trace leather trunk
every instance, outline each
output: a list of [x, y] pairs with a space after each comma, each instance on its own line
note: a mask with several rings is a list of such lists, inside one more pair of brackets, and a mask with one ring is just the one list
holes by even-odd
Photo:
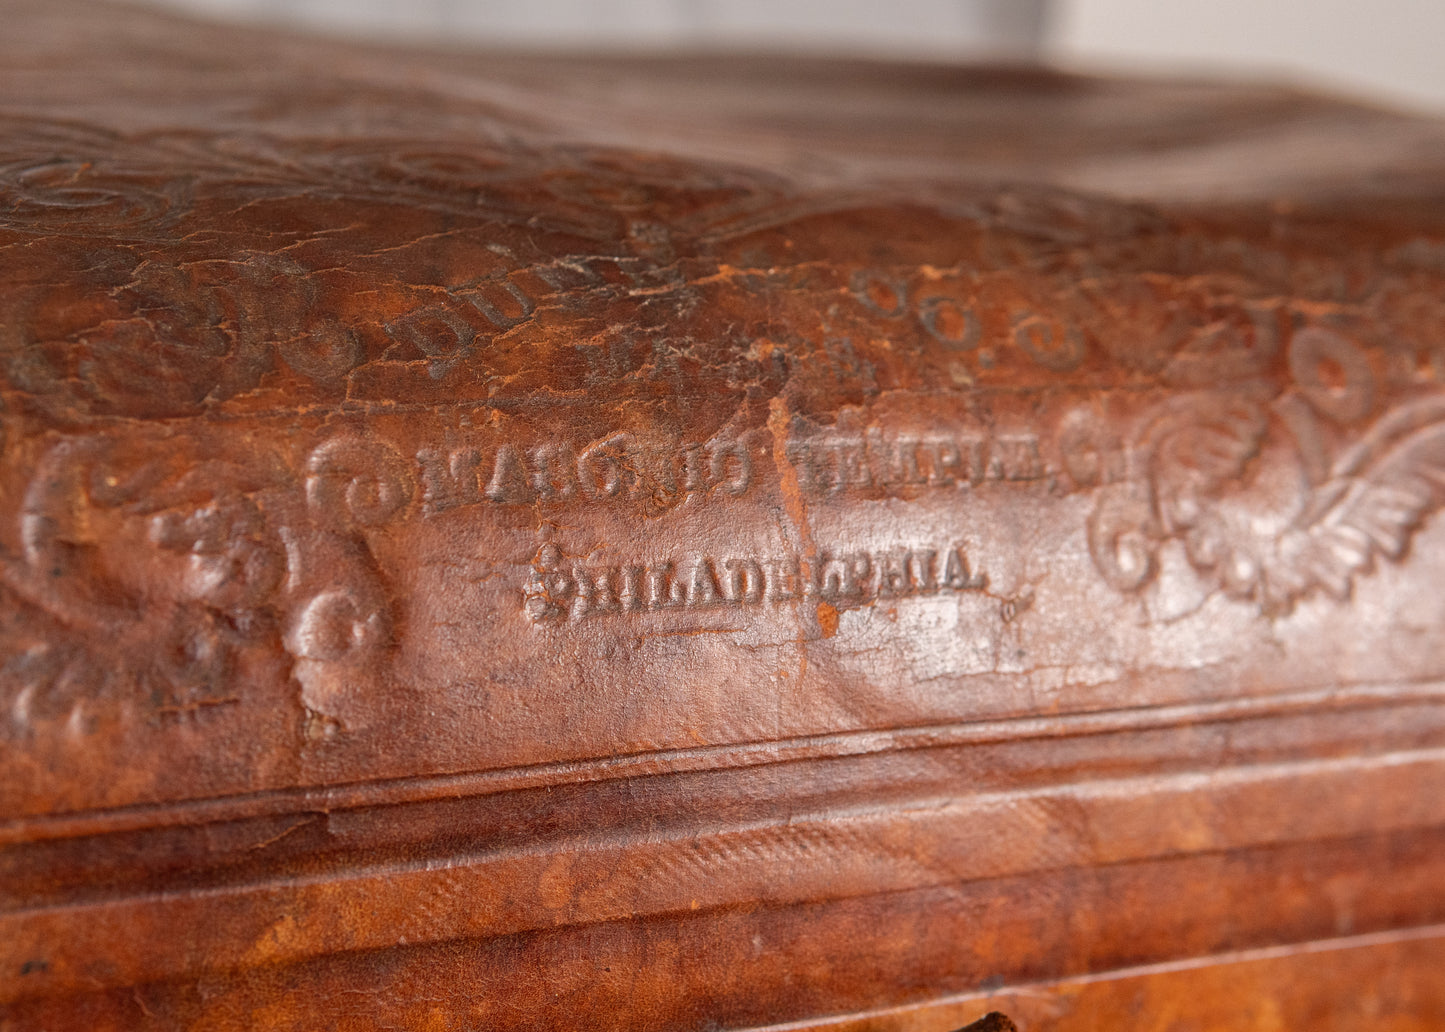
[[0, 69], [0, 1024], [7, 1029], [950, 1029], [998, 1009], [1032, 1029], [1445, 1029], [1445, 391], [1445, 125], [1265, 85], [1096, 79], [1041, 70], [698, 55], [635, 59], [392, 48], [191, 22], [112, 4], [3, 0]]

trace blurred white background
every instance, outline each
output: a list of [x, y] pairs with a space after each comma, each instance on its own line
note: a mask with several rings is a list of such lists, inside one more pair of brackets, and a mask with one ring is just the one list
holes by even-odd
[[585, 46], [627, 49], [709, 45], [795, 49], [931, 59], [1042, 56], [1071, 66], [1185, 73], [1213, 70], [1254, 77], [1283, 78], [1393, 103], [1445, 112], [1445, 0], [1065, 0], [162, 0], [170, 4], [225, 15], [304, 23], [364, 34], [540, 46]]
[[1248, 74], [1272, 73], [1397, 104], [1445, 112], [1445, 0], [1053, 0], [1045, 48], [1053, 57], [1115, 67], [1174, 70], [1220, 69]]

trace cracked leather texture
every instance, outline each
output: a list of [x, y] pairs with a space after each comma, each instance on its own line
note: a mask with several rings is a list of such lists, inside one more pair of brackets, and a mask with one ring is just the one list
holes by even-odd
[[0, 1028], [731, 1028], [838, 1018], [860, 1028], [953, 1028], [999, 1006], [1026, 1028], [1196, 1027], [1440, 1028], [1445, 882], [1445, 525], [1445, 124], [1266, 86], [1102, 80], [1049, 72], [708, 56], [642, 59], [392, 49], [186, 21], [119, 6], [5, 0], [0, 74]]

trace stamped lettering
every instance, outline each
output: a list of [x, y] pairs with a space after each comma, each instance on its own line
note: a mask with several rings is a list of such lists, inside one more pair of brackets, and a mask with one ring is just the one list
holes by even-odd
[[696, 611], [822, 601], [844, 609], [882, 600], [985, 590], [988, 577], [972, 569], [964, 547], [957, 545], [876, 551], [834, 551], [816, 555], [688, 555], [665, 559], [601, 565], [567, 557], [558, 545], [549, 542], [539, 548], [522, 593], [524, 613], [534, 622], [575, 621], [611, 614], [635, 614], [673, 610]]
[[671, 445], [642, 441], [625, 432], [580, 447], [566, 442], [544, 443], [529, 447], [505, 441], [492, 447], [466, 446], [446, 450], [423, 448], [416, 455], [425, 515], [430, 516], [460, 507], [490, 504], [520, 506], [577, 499], [589, 502], [634, 501], [660, 508], [670, 507], [691, 496], [718, 492], [730, 498], [745, 495], [754, 481], [753, 454], [748, 442], [738, 439], [716, 439], [704, 443]]
[[889, 434], [877, 429], [861, 433], [824, 432], [788, 444], [786, 452], [804, 490], [816, 495], [833, 495], [870, 489], [895, 492], [906, 488], [975, 486], [986, 481], [1039, 481], [1049, 476], [1036, 434], [1024, 432], [991, 434], [981, 431], [927, 434]]

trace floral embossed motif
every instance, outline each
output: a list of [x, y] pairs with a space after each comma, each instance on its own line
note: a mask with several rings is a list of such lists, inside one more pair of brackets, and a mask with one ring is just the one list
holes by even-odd
[[[24, 605], [35, 646], [24, 648], [24, 668], [0, 668], [0, 690], [18, 690], [29, 715], [138, 699], [159, 715], [236, 701], [237, 670], [266, 656], [283, 656], [308, 708], [323, 715], [333, 709], [339, 685], [359, 683], [358, 670], [373, 670], [392, 637], [392, 610], [367, 540], [367, 531], [398, 518], [412, 502], [416, 485], [393, 448], [343, 433], [310, 450], [302, 482], [281, 453], [253, 447], [229, 448], [216, 438], [174, 438], [126, 443], [96, 436], [61, 439], [44, 454], [31, 480], [20, 514], [20, 554], [0, 554], [0, 588]], [[105, 664], [97, 658], [100, 644], [111, 651]]]
[[[1287, 613], [1299, 601], [1319, 591], [1344, 601], [1358, 576], [1370, 573], [1378, 558], [1400, 560], [1417, 528], [1445, 502], [1445, 395], [1416, 395], [1377, 415], [1378, 388], [1367, 355], [1344, 336], [1316, 326], [1296, 333], [1288, 357], [1293, 384], [1272, 399], [1261, 392], [1204, 391], [1175, 397], [1152, 408], [1138, 420], [1126, 442], [1115, 441], [1087, 414], [1075, 413], [1062, 429], [1064, 448], [1079, 468], [1075, 481], [1101, 484], [1087, 528], [1090, 553], [1105, 580], [1121, 591], [1141, 589], [1159, 577], [1161, 552], [1168, 541], [1180, 542], [1188, 562], [1209, 589], [1256, 603], [1267, 616]], [[1331, 433], [1345, 441], [1329, 456], [1325, 444]]]

